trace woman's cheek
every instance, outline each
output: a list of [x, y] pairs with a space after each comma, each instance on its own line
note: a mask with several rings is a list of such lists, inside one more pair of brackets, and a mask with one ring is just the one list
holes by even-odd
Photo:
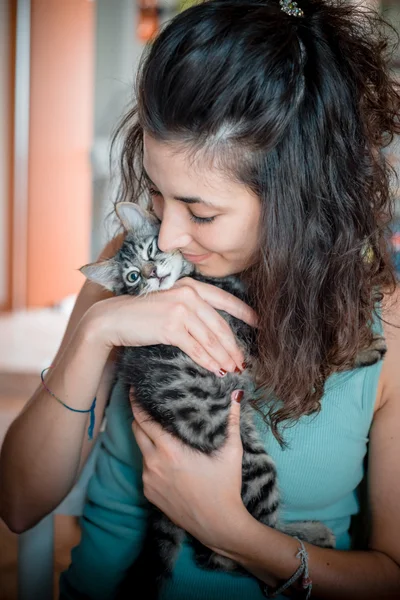
[[151, 204], [150, 204], [152, 212], [154, 213], [159, 221], [162, 221], [164, 209], [163, 211], [163, 199], [159, 196], [152, 196], [151, 200]]

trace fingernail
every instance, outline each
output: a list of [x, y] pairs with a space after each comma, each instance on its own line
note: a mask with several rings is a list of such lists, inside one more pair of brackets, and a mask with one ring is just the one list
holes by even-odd
[[219, 375], [222, 377], [224, 377], [227, 373], [227, 371], [221, 368], [219, 371]]
[[245, 362], [243, 362], [242, 365], [243, 370], [245, 370], [248, 366], [249, 365]]
[[235, 402], [240, 403], [243, 398], [244, 392], [243, 390], [235, 390], [232, 395], [232, 397]]
[[242, 369], [241, 371], [236, 365], [234, 372], [235, 373], [241, 374], [242, 373]]

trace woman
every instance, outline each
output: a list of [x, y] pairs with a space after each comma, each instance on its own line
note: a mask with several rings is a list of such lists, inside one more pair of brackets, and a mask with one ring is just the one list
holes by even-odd
[[[294, 597], [303, 589], [322, 599], [392, 599], [400, 596], [400, 480], [398, 424], [400, 420], [399, 327], [399, 305], [384, 231], [390, 218], [389, 169], [380, 150], [398, 130], [400, 98], [388, 73], [385, 42], [380, 21], [343, 3], [304, 0], [296, 12], [288, 2], [213, 0], [179, 14], [154, 42], [143, 65], [138, 83], [138, 108], [127, 115], [119, 132], [124, 134], [121, 199], [136, 201], [145, 193], [161, 225], [158, 243], [162, 251], [180, 250], [204, 274], [217, 277], [244, 271], [256, 311], [218, 289], [185, 277], [171, 290], [139, 298], [115, 297], [85, 282], [45, 386], [71, 407], [88, 411], [96, 394], [96, 437], [111, 392], [106, 429], [82, 520], [82, 541], [72, 552], [72, 566], [60, 577], [61, 598], [114, 599], [129, 567], [138, 556], [144, 539], [149, 500], [204, 544], [244, 566], [250, 577], [197, 569], [188, 544], [183, 546], [172, 578], [162, 591], [162, 599], [259, 599], [288, 582], [286, 593]], [[259, 431], [276, 464], [282, 495], [284, 521], [320, 519], [336, 536], [336, 550], [318, 548], [260, 524], [247, 513], [240, 498], [242, 449], [239, 433], [240, 404], [233, 401], [229, 437], [218, 459], [192, 453], [133, 407], [113, 382], [113, 347], [164, 343], [180, 347], [198, 363], [216, 373], [242, 367], [243, 358], [228, 327], [215, 309], [222, 309], [256, 326], [261, 357], [260, 381], [269, 391], [266, 421], [257, 415]], [[2, 454], [1, 514], [12, 530], [23, 532], [49, 513], [67, 495], [83, 466], [93, 444], [85, 439], [88, 418], [64, 409], [41, 386], [8, 431]], [[369, 437], [369, 545], [359, 551], [351, 547], [350, 518], [359, 512], [358, 491]], [[373, 332], [383, 332], [388, 346], [386, 359], [366, 368], [351, 369], [358, 351], [370, 345]], [[112, 256], [121, 243], [121, 236], [107, 246], [102, 256]], [[145, 591], [132, 588], [130, 597], [146, 598]], [[289, 584], [300, 564], [302, 577]]]

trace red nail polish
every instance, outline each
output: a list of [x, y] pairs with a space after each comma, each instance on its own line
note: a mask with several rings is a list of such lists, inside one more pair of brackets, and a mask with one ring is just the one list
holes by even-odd
[[236, 365], [234, 372], [234, 373], [241, 374], [242, 372]]
[[227, 371], [221, 368], [219, 371], [220, 376], [223, 377], [227, 374]]
[[243, 370], [247, 369], [248, 366], [246, 362], [243, 362], [242, 365]]
[[236, 390], [238, 391], [234, 392], [234, 401], [237, 401], [235, 402], [240, 403], [243, 398], [244, 392], [243, 390]]

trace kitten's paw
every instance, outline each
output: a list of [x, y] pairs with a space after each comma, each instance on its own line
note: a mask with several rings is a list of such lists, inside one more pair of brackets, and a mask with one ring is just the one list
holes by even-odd
[[378, 362], [383, 358], [387, 351], [387, 347], [386, 342], [384, 337], [380, 336], [376, 336], [369, 347], [365, 349], [360, 351], [357, 355], [355, 359], [354, 365], [356, 368], [368, 366], [372, 365]]
[[231, 572], [241, 570], [238, 564], [232, 560], [216, 553], [207, 547], [202, 545], [198, 540], [193, 538], [191, 539], [194, 549], [195, 563], [201, 568], [214, 571], [218, 571]]
[[223, 571], [227, 572], [236, 571], [238, 567], [237, 563], [226, 557], [220, 555], [214, 552], [210, 557], [208, 564], [208, 568], [214, 570], [219, 571]]
[[298, 522], [287, 524], [279, 525], [278, 529], [283, 532], [293, 537], [295, 536], [302, 540], [323, 548], [335, 548], [335, 537], [331, 530], [324, 524], [318, 521], [305, 521], [303, 522]]

